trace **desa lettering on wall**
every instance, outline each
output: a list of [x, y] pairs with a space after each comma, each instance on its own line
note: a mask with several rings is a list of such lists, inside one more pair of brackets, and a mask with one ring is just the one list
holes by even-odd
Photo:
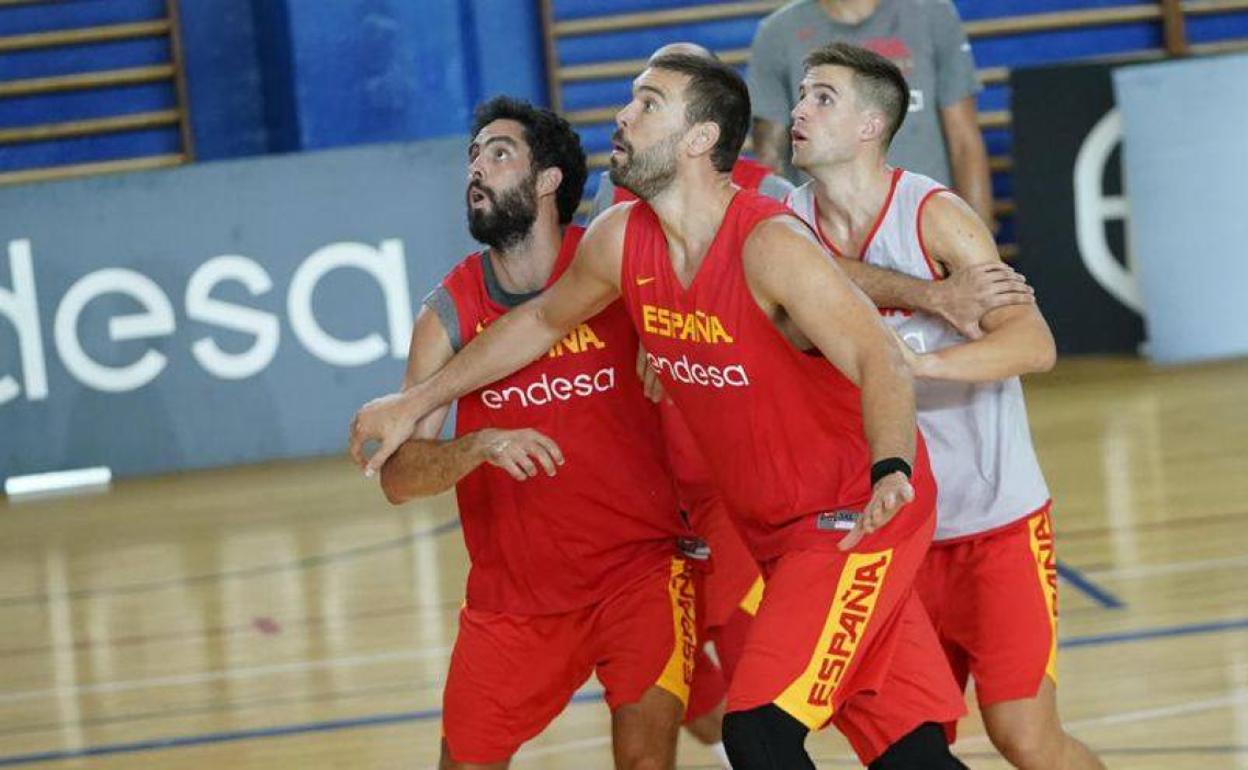
[[[142, 308], [140, 312], [110, 317], [106, 332], [111, 342], [153, 340], [174, 335], [180, 321], [194, 321], [247, 335], [252, 342], [241, 352], [226, 352], [209, 333], [190, 342], [191, 355], [207, 374], [222, 380], [240, 380], [258, 375], [272, 363], [282, 342], [284, 327], [307, 354], [334, 367], [359, 367], [389, 356], [404, 360], [413, 319], [403, 243], [400, 239], [382, 240], [377, 246], [346, 242], [330, 243], [310, 254], [290, 274], [285, 300], [286, 324], [274, 313], [213, 297], [215, 288], [227, 282], [239, 283], [254, 298], [273, 292], [275, 280], [258, 260], [239, 254], [216, 255], [191, 271], [180, 296], [171, 296], [149, 276], [133, 268], [111, 267], [94, 270], [77, 279], [61, 297], [40, 296], [36, 248], [30, 239], [8, 241], [8, 286], [0, 285], [0, 317], [16, 330], [22, 372], [0, 372], [0, 406], [19, 397], [35, 402], [49, 397], [48, 356], [54, 352], [69, 373], [81, 384], [100, 392], [119, 393], [138, 389], [158, 378], [168, 363], [167, 355], [149, 347], [134, 360], [122, 365], [105, 364], [90, 356], [80, 341], [80, 321], [86, 307], [95, 299], [111, 294], [126, 295]], [[383, 295], [387, 328], [353, 339], [341, 339], [326, 331], [313, 312], [313, 292], [335, 270], [359, 270], [375, 281]], [[39, 319], [42, 303], [53, 303], [51, 345], [47, 344]]]

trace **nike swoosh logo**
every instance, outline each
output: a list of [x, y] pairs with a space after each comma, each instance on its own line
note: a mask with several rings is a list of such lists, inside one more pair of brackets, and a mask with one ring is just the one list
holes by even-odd
[[655, 281], [657, 277], [648, 277], [646, 278], [636, 278], [636, 286], [644, 286]]

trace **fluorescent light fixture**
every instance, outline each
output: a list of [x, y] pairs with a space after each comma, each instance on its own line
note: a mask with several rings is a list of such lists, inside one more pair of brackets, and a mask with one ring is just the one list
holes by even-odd
[[111, 480], [111, 470], [104, 466], [9, 477], [5, 480], [4, 487], [6, 495], [13, 497], [70, 491], [82, 488], [108, 485]]

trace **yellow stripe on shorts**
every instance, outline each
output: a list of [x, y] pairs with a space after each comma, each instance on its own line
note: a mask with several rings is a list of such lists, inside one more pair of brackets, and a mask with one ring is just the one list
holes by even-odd
[[1046, 666], [1046, 674], [1057, 684], [1057, 597], [1058, 583], [1053, 532], [1048, 512], [1039, 514], [1028, 521], [1028, 529], [1033, 560], [1036, 567], [1041, 590], [1045, 600], [1051, 632], [1051, 641], [1049, 657]]
[[804, 672], [797, 678], [773, 702], [812, 730], [820, 729], [830, 720], [834, 712], [833, 695], [851, 664], [860, 642], [868, 627], [882, 589], [893, 551], [889, 549], [881, 552], [849, 555], [839, 580], [831, 607], [813, 655]]
[[676, 696], [683, 704], [687, 705], [692, 678], [696, 645], [695, 591], [692, 574], [683, 559], [673, 557], [668, 587], [673, 619], [673, 648], [665, 668], [655, 684]]
[[739, 603], [739, 608], [747, 614], [751, 616], [755, 616], [761, 603], [764, 593], [765, 583], [762, 576], [758, 576]]

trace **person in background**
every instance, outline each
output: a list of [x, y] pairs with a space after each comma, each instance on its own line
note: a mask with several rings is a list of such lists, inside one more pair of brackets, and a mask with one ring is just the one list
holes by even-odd
[[909, 86], [908, 115], [891, 146], [887, 160], [891, 165], [921, 174], [953, 189], [993, 230], [992, 193], [986, 148], [978, 124], [976, 95], [980, 88], [969, 43], [951, 0], [800, 0], [787, 4], [762, 21], [753, 41], [747, 79], [753, 107], [753, 150], [760, 161], [796, 179], [796, 171], [789, 163], [790, 113], [798, 101], [798, 87], [805, 73], [804, 61], [811, 52], [831, 42], [845, 42], [867, 48], [893, 61], [901, 70]]

